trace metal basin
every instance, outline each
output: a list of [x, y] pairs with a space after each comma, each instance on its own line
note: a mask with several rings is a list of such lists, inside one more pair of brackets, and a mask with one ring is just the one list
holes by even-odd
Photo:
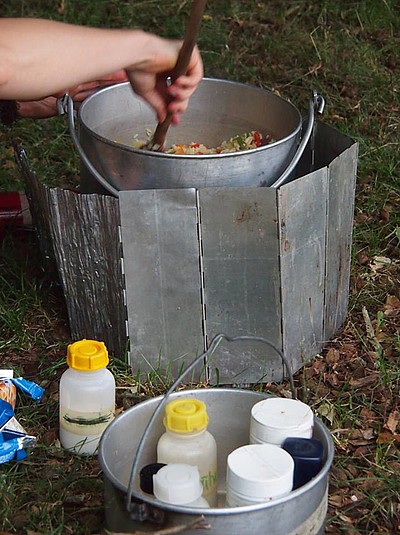
[[[131, 516], [126, 506], [129, 479], [134, 457], [150, 418], [161, 401], [162, 397], [152, 399], [136, 405], [115, 419], [106, 430], [100, 442], [99, 458], [104, 474], [106, 518], [108, 530], [120, 532], [146, 531], [150, 532], [177, 526], [187, 526], [183, 533], [197, 535], [200, 531], [192, 524], [204, 514], [204, 519], [199, 522], [209, 526], [209, 532], [215, 535], [237, 534], [258, 535], [265, 532], [271, 535], [306, 535], [323, 533], [327, 508], [328, 486], [328, 476], [334, 453], [332, 438], [323, 423], [315, 418], [314, 437], [322, 441], [324, 449], [324, 465], [319, 474], [306, 484], [282, 498], [266, 503], [234, 508], [224, 507], [227, 454], [238, 447], [249, 443], [250, 412], [253, 405], [267, 396], [263, 394], [246, 390], [219, 388], [187, 390], [182, 393], [174, 393], [171, 397], [182, 395], [195, 397], [204, 401], [210, 418], [209, 429], [216, 439], [218, 447], [218, 490], [220, 506], [216, 508], [200, 509], [166, 504], [141, 491], [137, 477], [133, 483], [132, 497], [142, 502], [137, 511], [150, 517], [142, 522]], [[139, 468], [156, 460], [156, 444], [164, 430], [161, 413], [153, 422], [139, 462]], [[158, 520], [158, 525], [151, 520]]]
[[[102, 89], [87, 99], [81, 106], [78, 114], [79, 140], [82, 155], [111, 186], [111, 190], [193, 188], [232, 186], [271, 186], [288, 166], [296, 152], [301, 132], [302, 118], [295, 106], [270, 91], [231, 81], [204, 78], [191, 99], [188, 110], [183, 116], [180, 125], [169, 129], [166, 144], [199, 142], [214, 148], [233, 136], [254, 130], [271, 135], [275, 142], [250, 150], [233, 153], [205, 155], [174, 155], [134, 149], [131, 145], [136, 134], [143, 139], [147, 128], [154, 132], [156, 125], [154, 111], [131, 90], [129, 83], [120, 84]], [[82, 169], [83, 178], [93, 174], [85, 169], [86, 162]]]

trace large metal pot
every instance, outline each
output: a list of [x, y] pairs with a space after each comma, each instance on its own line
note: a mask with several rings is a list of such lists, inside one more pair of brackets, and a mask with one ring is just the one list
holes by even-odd
[[[233, 508], [219, 507], [205, 510], [192, 507], [164, 504], [140, 490], [138, 479], [134, 481], [133, 497], [143, 501], [132, 514], [127, 511], [126, 500], [129, 477], [135, 453], [150, 418], [160, 402], [161, 398], [155, 398], [136, 405], [115, 419], [106, 430], [101, 440], [99, 458], [104, 474], [106, 522], [109, 530], [115, 532], [150, 532], [179, 526], [190, 525], [203, 514], [205, 518], [200, 524], [207, 524], [212, 535], [239, 535], [245, 533], [249, 535], [269, 534], [274, 535], [315, 535], [324, 533], [328, 494], [328, 475], [333, 457], [333, 444], [329, 432], [319, 420], [315, 419], [314, 436], [323, 442], [325, 456], [323, 469], [314, 479], [283, 498], [260, 504]], [[216, 439], [218, 446], [218, 464], [219, 498], [224, 501], [227, 454], [248, 442], [251, 406], [265, 398], [265, 394], [236, 389], [215, 388], [191, 390], [173, 394], [172, 397], [180, 395], [198, 398], [206, 403], [210, 420], [209, 429]], [[156, 461], [156, 445], [164, 429], [161, 415], [154, 423], [153, 430], [147, 439], [143, 454], [140, 460], [140, 467]], [[198, 534], [200, 530], [193, 526], [183, 530], [185, 534]]]
[[[322, 442], [324, 454], [322, 469], [313, 479], [284, 497], [269, 502], [239, 507], [225, 507], [225, 485], [227, 455], [235, 449], [249, 443], [251, 408], [259, 401], [266, 398], [266, 394], [246, 390], [223, 388], [206, 388], [174, 393], [175, 389], [200, 361], [210, 363], [214, 352], [223, 339], [230, 342], [248, 340], [263, 342], [277, 351], [286, 367], [293, 397], [295, 393], [293, 378], [289, 363], [283, 353], [269, 341], [261, 337], [247, 336], [229, 337], [223, 334], [214, 336], [207, 351], [195, 359], [173, 384], [165, 395], [136, 405], [115, 419], [104, 432], [100, 442], [99, 459], [104, 475], [105, 503], [107, 527], [114, 532], [150, 532], [171, 533], [170, 528], [178, 528], [186, 534], [196, 535], [200, 526], [206, 524], [213, 535], [240, 534], [256, 535], [267, 533], [271, 535], [321, 535], [324, 531], [328, 500], [328, 477], [334, 454], [333, 442], [328, 430], [318, 418], [314, 418], [313, 436]], [[198, 398], [206, 403], [209, 420], [208, 428], [216, 440], [218, 451], [218, 507], [207, 509], [163, 503], [140, 489], [139, 468], [156, 461], [157, 442], [164, 431], [163, 412], [167, 400], [180, 395]]]
[[231, 81], [204, 78], [193, 96], [179, 126], [170, 128], [166, 144], [198, 142], [214, 147], [235, 135], [255, 130], [270, 134], [275, 142], [255, 149], [233, 153], [205, 155], [176, 155], [133, 149], [132, 144], [134, 136], [144, 137], [146, 129], [154, 130], [156, 123], [154, 112], [143, 100], [133, 93], [129, 83], [120, 84], [102, 89], [87, 99], [80, 108], [78, 115], [79, 139], [75, 132], [73, 113], [69, 113], [71, 134], [83, 160], [82, 177], [84, 183], [99, 182], [114, 195], [120, 190], [139, 189], [199, 188], [209, 187], [260, 186], [273, 185], [289, 166], [296, 153], [302, 129], [302, 117], [294, 105], [270, 91]]

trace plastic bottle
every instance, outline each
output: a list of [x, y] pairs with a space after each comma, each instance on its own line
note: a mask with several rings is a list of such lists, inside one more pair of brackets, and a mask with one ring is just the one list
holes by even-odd
[[198, 467], [203, 487], [203, 496], [212, 508], [217, 506], [217, 447], [215, 439], [207, 429], [208, 417], [205, 402], [192, 398], [179, 398], [167, 403], [165, 411], [164, 424], [166, 431], [160, 438], [157, 445], [157, 462], [168, 464], [175, 463], [187, 464]]
[[161, 501], [171, 504], [180, 505], [184, 505], [188, 507], [203, 507], [208, 508], [209, 504], [206, 499], [202, 496], [203, 489], [198, 468], [191, 465], [177, 463], [173, 463], [162, 467], [153, 475], [153, 488], [155, 497]]
[[304, 485], [319, 473], [323, 466], [323, 461], [324, 451], [322, 442], [314, 438], [306, 439], [308, 438], [289, 437], [283, 443], [282, 448], [290, 454], [294, 461], [294, 476], [293, 489], [296, 489]]
[[63, 447], [76, 453], [94, 455], [97, 449], [101, 435], [114, 416], [115, 408], [115, 381], [113, 375], [106, 367], [109, 361], [107, 350], [103, 342], [85, 339], [69, 345], [67, 352], [67, 363], [69, 367], [63, 374], [60, 381], [59, 397], [60, 409], [59, 407], [60, 442]]
[[310, 407], [304, 403], [298, 400], [278, 397], [271, 397], [255, 404], [251, 411], [250, 434], [250, 444], [265, 443], [275, 444], [281, 446], [285, 439], [289, 437], [294, 437], [311, 438], [313, 433], [314, 420], [314, 416]]
[[271, 444], [253, 444], [240, 447], [228, 455], [227, 460], [226, 503], [227, 507], [234, 507], [250, 505], [265, 502], [285, 496], [291, 492], [293, 484], [294, 462], [290, 454], [277, 445]]

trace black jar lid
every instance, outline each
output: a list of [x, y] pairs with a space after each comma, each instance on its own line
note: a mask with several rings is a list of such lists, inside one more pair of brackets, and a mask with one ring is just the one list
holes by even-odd
[[163, 463], [152, 463], [145, 466], [141, 469], [140, 474], [140, 487], [142, 491], [149, 494], [153, 494], [153, 475], [157, 473], [165, 464]]

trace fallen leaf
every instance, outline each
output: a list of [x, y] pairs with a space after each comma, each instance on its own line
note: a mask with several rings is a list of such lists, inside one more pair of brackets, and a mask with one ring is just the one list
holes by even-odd
[[383, 221], [388, 222], [390, 218], [390, 212], [384, 208], [383, 207], [380, 211], [380, 219]]
[[[334, 479], [342, 483], [345, 481], [348, 481], [348, 475], [346, 471], [342, 468], [336, 466], [332, 466], [331, 471], [331, 473]], [[341, 489], [343, 488], [341, 484]], [[343, 494], [341, 490], [341, 495]]]
[[333, 366], [339, 362], [340, 357], [340, 353], [338, 349], [334, 348], [330, 348], [327, 353], [325, 359], [327, 364], [331, 366]]
[[380, 378], [379, 373], [371, 373], [371, 374], [366, 376], [366, 377], [355, 379], [350, 379], [350, 385], [356, 388], [358, 388], [368, 386], [375, 384], [379, 381]]
[[324, 374], [324, 381], [330, 385], [335, 388], [339, 385], [339, 381], [336, 373], [331, 373], [327, 374]]
[[355, 216], [354, 221], [355, 223], [362, 224], [368, 222], [370, 222], [373, 218], [371, 215], [361, 212]]
[[384, 306], [384, 314], [387, 316], [395, 316], [399, 314], [400, 312], [400, 299], [393, 295], [388, 295]]
[[357, 261], [362, 265], [367, 265], [369, 264], [371, 259], [370, 258], [367, 254], [363, 252], [359, 252], [357, 255]]
[[348, 516], [341, 514], [340, 513], [339, 517], [342, 521], [348, 524], [353, 525], [354, 520], [352, 519]]
[[330, 506], [339, 508], [340, 507], [343, 505], [343, 495], [341, 494], [338, 494], [330, 496], [329, 495], [328, 502]]
[[362, 458], [366, 457], [370, 451], [370, 448], [366, 447], [368, 446], [361, 445], [355, 449], [353, 453], [353, 457]]
[[58, 434], [58, 429], [52, 428], [45, 432], [41, 437], [40, 442], [44, 444], [46, 446], [51, 446], [57, 440]]
[[344, 357], [349, 358], [354, 356], [358, 354], [358, 349], [356, 345], [351, 343], [346, 343], [341, 346], [341, 352], [343, 353]]
[[317, 409], [317, 413], [321, 416], [325, 417], [332, 425], [334, 419], [335, 413], [334, 405], [330, 403], [330, 402], [326, 400], [326, 401], [322, 402]]
[[363, 407], [360, 412], [360, 416], [365, 423], [367, 423], [376, 422], [379, 418], [374, 411], [366, 407]]
[[370, 264], [371, 271], [374, 273], [390, 265], [391, 263], [391, 259], [386, 257], [380, 256], [375, 256]]
[[385, 444], [393, 442], [395, 442], [400, 445], [400, 435], [396, 435], [388, 431], [384, 431], [380, 433], [379, 434], [377, 440], [377, 444]]
[[400, 412], [396, 410], [395, 410], [390, 413], [388, 418], [385, 424], [384, 423], [384, 428], [388, 429], [389, 430], [390, 430], [394, 435], [400, 418]]

